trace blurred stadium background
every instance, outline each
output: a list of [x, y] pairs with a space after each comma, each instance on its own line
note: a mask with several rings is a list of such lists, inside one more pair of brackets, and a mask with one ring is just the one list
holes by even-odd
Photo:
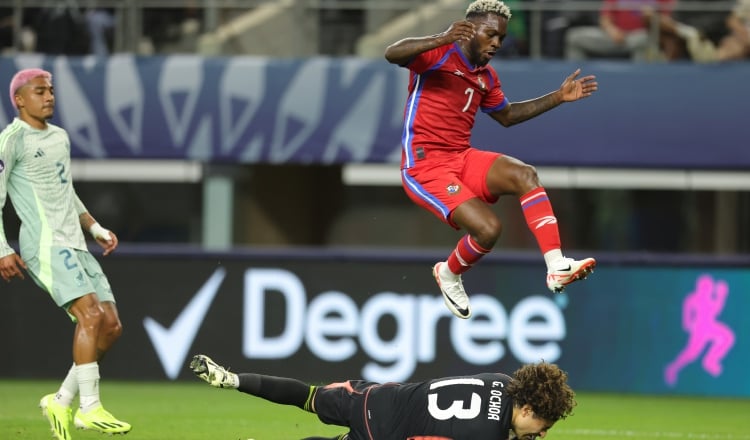
[[[573, 386], [580, 392], [730, 399], [729, 407], [747, 409], [750, 390], [745, 368], [750, 359], [750, 322], [743, 316], [750, 307], [750, 234], [749, 63], [698, 64], [688, 60], [664, 62], [654, 41], [653, 60], [637, 63], [622, 59], [592, 59], [575, 63], [562, 59], [562, 42], [567, 28], [595, 22], [601, 1], [508, 1], [514, 12], [508, 46], [493, 62], [511, 100], [527, 99], [553, 90], [576, 66], [598, 77], [600, 91], [593, 97], [507, 130], [479, 115], [473, 141], [477, 146], [504, 152], [536, 165], [559, 217], [564, 249], [571, 257], [596, 256], [600, 263], [593, 277], [554, 297], [545, 290], [542, 259], [513, 197], [494, 207], [505, 221], [504, 233], [493, 254], [465, 278], [478, 315], [468, 323], [450, 319], [430, 275], [430, 266], [451, 250], [460, 235], [410, 203], [401, 189], [398, 170], [401, 121], [407, 73], [382, 59], [383, 47], [402, 37], [440, 32], [462, 15], [468, 0], [314, 0], [240, 1], [112, 0], [84, 1], [4, 0], [0, 2], [0, 84], [7, 84], [16, 70], [37, 65], [53, 72], [58, 102], [55, 123], [67, 129], [72, 138], [77, 191], [99, 222], [117, 233], [122, 245], [116, 254], [100, 260], [114, 287], [126, 333], [102, 366], [104, 380], [182, 381], [190, 378], [185, 366], [192, 352], [206, 352], [234, 367], [316, 381], [363, 377], [374, 380], [406, 380], [484, 370], [512, 371], [521, 363], [542, 359], [558, 363], [569, 372]], [[14, 380], [57, 379], [69, 367], [69, 337], [67, 319], [30, 280], [1, 286], [7, 316], [2, 322], [0, 378]], [[734, 2], [679, 2], [675, 11], [724, 17]], [[749, 438], [737, 427], [712, 437], [697, 428], [683, 435], [668, 426], [645, 436], [677, 438]], [[609, 434], [604, 422], [570, 433], [570, 438], [632, 438]], [[9, 202], [2, 211], [6, 235], [15, 240], [20, 226]], [[0, 125], [5, 126], [15, 114], [4, 92], [0, 101]], [[705, 319], [700, 331], [685, 327], [686, 315]], [[716, 294], [726, 283], [727, 297]]]

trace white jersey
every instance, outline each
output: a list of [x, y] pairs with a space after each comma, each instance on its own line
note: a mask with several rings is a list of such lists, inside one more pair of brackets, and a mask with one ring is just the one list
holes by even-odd
[[[86, 242], [80, 224], [79, 216], [87, 211], [75, 192], [70, 169], [71, 159], [70, 141], [66, 131], [57, 126], [50, 124], [43, 130], [36, 129], [16, 117], [0, 134], [0, 211], [5, 204], [8, 194], [21, 222], [20, 238], [21, 255], [25, 260], [36, 255], [41, 247], [60, 246], [87, 250]], [[0, 218], [0, 258], [15, 253], [8, 243], [3, 224]]]

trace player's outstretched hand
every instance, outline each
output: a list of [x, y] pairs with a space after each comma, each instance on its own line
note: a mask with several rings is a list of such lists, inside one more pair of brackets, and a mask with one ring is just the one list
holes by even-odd
[[589, 75], [579, 78], [578, 77], [582, 70], [579, 68], [565, 79], [560, 88], [561, 97], [563, 102], [569, 102], [588, 97], [594, 92], [598, 90], [598, 84], [594, 75]]
[[25, 277], [21, 269], [26, 270], [27, 266], [21, 257], [17, 253], [13, 253], [4, 257], [0, 258], [0, 275], [6, 282], [10, 282], [12, 278], [16, 277], [22, 280], [26, 278]]

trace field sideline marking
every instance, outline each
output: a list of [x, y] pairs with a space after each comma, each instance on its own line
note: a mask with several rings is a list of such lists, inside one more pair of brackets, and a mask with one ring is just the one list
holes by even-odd
[[694, 439], [729, 440], [750, 440], [750, 435], [744, 434], [719, 434], [697, 433], [663, 432], [624, 430], [586, 429], [555, 429], [555, 432], [582, 436], [609, 437], [648, 438]]

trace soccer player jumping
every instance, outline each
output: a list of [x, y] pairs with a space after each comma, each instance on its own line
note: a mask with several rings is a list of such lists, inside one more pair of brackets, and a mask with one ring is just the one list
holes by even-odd
[[434, 265], [433, 272], [448, 307], [459, 318], [469, 318], [471, 314], [469, 300], [463, 286], [461, 276], [491, 250], [501, 234], [502, 224], [490, 207], [501, 195], [511, 194], [518, 197], [529, 228], [535, 236], [547, 266], [547, 287], [554, 292], [560, 292], [569, 284], [592, 273], [596, 263], [592, 257], [579, 260], [563, 257], [557, 222], [549, 199], [533, 167], [507, 155], [471, 148], [470, 138], [477, 111], [481, 110], [505, 127], [524, 122], [564, 103], [588, 97], [597, 90], [598, 84], [592, 75], [580, 77], [580, 68], [566, 78], [558, 90], [534, 99], [511, 103], [504, 94], [496, 71], [488, 64], [503, 43], [511, 13], [507, 5], [498, 0], [476, 0], [468, 6], [464, 20], [454, 22], [446, 31], [435, 35], [402, 39], [386, 48], [385, 57], [389, 62], [410, 69], [409, 95], [406, 103], [402, 139], [402, 182], [407, 195], [418, 205], [426, 209], [454, 228], [468, 231], [447, 259]]

